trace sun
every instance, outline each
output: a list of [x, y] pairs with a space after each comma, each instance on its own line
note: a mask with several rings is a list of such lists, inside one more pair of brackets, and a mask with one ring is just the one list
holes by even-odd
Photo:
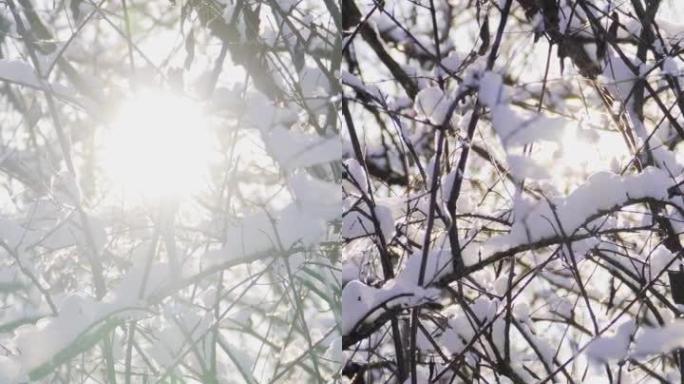
[[122, 102], [104, 138], [102, 160], [104, 174], [123, 195], [148, 200], [177, 200], [200, 192], [207, 184], [209, 167], [215, 150], [207, 117], [200, 104], [180, 95], [168, 92], [153, 90], [142, 90]]

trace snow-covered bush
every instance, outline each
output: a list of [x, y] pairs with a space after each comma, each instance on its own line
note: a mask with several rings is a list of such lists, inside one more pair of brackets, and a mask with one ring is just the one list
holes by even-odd
[[353, 383], [414, 383], [679, 382], [684, 361], [684, 334], [680, 319], [684, 307], [674, 302], [668, 271], [676, 272], [682, 264], [684, 153], [684, 101], [681, 81], [684, 4], [676, 0], [590, 1], [473, 0], [373, 1], [343, 0], [342, 129], [345, 174], [342, 236], [343, 375]]
[[340, 10], [334, 2], [279, 0], [66, 0], [6, 0], [0, 4], [0, 383], [205, 383], [328, 382], [338, 376], [340, 355], [339, 252], [335, 227], [339, 225], [342, 167], [335, 98], [340, 60]]

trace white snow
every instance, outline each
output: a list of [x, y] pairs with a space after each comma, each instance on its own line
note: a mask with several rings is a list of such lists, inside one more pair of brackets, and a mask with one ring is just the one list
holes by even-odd
[[551, 117], [526, 110], [510, 104], [507, 87], [503, 83], [501, 75], [493, 72], [485, 72], [479, 81], [479, 90], [478, 97], [480, 102], [491, 110], [491, 118], [493, 126], [505, 147], [520, 146], [542, 140], [558, 140], [562, 138], [564, 128], [570, 123], [567, 119], [559, 117]]
[[24, 375], [22, 376], [21, 368], [19, 363], [16, 359], [9, 357], [0, 355], [0, 382], [5, 383], [11, 383], [17, 381], [27, 381], [28, 378]]
[[521, 180], [526, 178], [531, 179], [546, 179], [550, 177], [548, 171], [543, 167], [527, 156], [515, 155], [509, 154], [507, 157], [507, 161], [509, 165], [512, 176], [517, 180]]
[[[649, 257], [649, 275], [647, 276], [649, 280], [653, 280], [661, 274], [672, 261], [677, 255], [668, 250], [663, 244], [659, 244], [652, 252]], [[672, 267], [674, 267], [675, 263]]]
[[[477, 319], [472, 319], [469, 315], [465, 315], [459, 307], [455, 316], [451, 317], [448, 322], [448, 326], [439, 338], [440, 344], [453, 354], [461, 353], [466, 344], [467, 344], [480, 333], [480, 324], [485, 324], [495, 319], [499, 304], [498, 300], [490, 300], [483, 295], [478, 297], [470, 307], [471, 312]], [[499, 329], [497, 332], [501, 331], [501, 324], [498, 324]]]
[[287, 170], [315, 165], [335, 161], [340, 159], [342, 155], [342, 149], [341, 142], [338, 137], [324, 138], [318, 135], [301, 133], [293, 130], [289, 130], [282, 126], [277, 124], [265, 137], [265, 142], [271, 155]]
[[678, 320], [661, 327], [642, 327], [637, 334], [634, 341], [633, 348], [630, 354], [634, 357], [641, 358], [655, 354], [666, 353], [676, 348], [684, 347], [684, 320]]
[[[648, 198], [667, 200], [667, 189], [672, 183], [668, 175], [663, 171], [653, 167], [647, 167], [642, 173], [629, 176], [621, 176], [607, 172], [601, 172], [593, 175], [582, 185], [565, 198], [552, 200], [556, 207], [556, 211], [566, 235], [571, 235], [592, 216], [618, 207], [632, 200]], [[499, 246], [515, 246], [529, 242], [535, 242], [542, 239], [555, 237], [558, 232], [558, 224], [550, 207], [546, 200], [540, 200], [530, 207], [527, 203], [523, 203], [523, 207], [516, 210], [516, 216], [514, 224], [508, 234], [493, 238], [486, 243], [495, 248]]]
[[565, 127], [570, 123], [567, 119], [559, 117], [551, 117], [526, 110], [516, 106], [512, 106], [508, 104], [499, 104], [494, 106], [491, 112], [492, 116], [492, 124], [505, 147], [522, 146], [531, 143], [544, 140], [549, 141], [557, 141], [562, 138]]
[[[375, 227], [371, 217], [373, 217], [365, 204], [361, 204], [357, 207], [362, 211], [349, 211], [343, 218], [341, 231], [341, 235], [346, 238], [355, 238], [375, 233]], [[380, 225], [381, 233], [386, 240], [391, 239], [395, 234], [394, 220], [391, 208], [381, 204], [377, 204], [373, 211], [377, 220]]]
[[373, 86], [364, 84], [363, 81], [356, 76], [346, 71], [341, 71], [341, 80], [342, 84], [346, 85], [353, 88], [358, 91], [369, 95], [378, 101], [383, 100], [383, 96], [380, 90], [377, 86]]
[[612, 336], [602, 336], [595, 339], [586, 348], [585, 352], [590, 359], [596, 362], [606, 363], [612, 360], [619, 360], [625, 358], [627, 355], [631, 337], [636, 330], [636, 326], [633, 320], [628, 320], [619, 326], [616, 333]]
[[[595, 362], [606, 362], [628, 358], [634, 358], [638, 359], [649, 358], [653, 355], [668, 353], [674, 349], [684, 347], [684, 320], [679, 319], [660, 327], [654, 327], [644, 326], [637, 328], [633, 320], [629, 320], [620, 325], [614, 336], [604, 336], [594, 339], [586, 349], [587, 356]], [[633, 336], [633, 343], [629, 342]]]
[[662, 69], [663, 73], [674, 77], [678, 77], [680, 75], [681, 71], [679, 63], [677, 59], [673, 57], [665, 57], [662, 64]]
[[29, 86], [35, 88], [42, 88], [42, 84], [39, 78], [36, 74], [32, 66], [25, 62], [24, 61], [8, 59], [0, 59], [0, 80], [2, 80]]
[[329, 80], [321, 69], [317, 67], [304, 67], [299, 75], [299, 83], [304, 101], [312, 113], [318, 114], [326, 112], [326, 108], [330, 103], [330, 96], [331, 88]]
[[632, 65], [637, 68], [638, 74], [635, 74], [627, 65], [620, 56], [611, 49], [609, 49], [609, 54], [607, 54], [607, 61], [602, 75], [603, 79], [611, 93], [621, 98], [623, 102], [632, 101], [631, 92], [635, 81], [643, 69], [642, 64], [638, 59], [634, 58], [632, 60]]
[[339, 184], [311, 177], [309, 174], [297, 171], [289, 178], [288, 183], [296, 202], [297, 206], [303, 211], [313, 217], [330, 220], [338, 218], [342, 211], [342, 192], [340, 189]]
[[[115, 289], [102, 301], [98, 302], [89, 297], [79, 294], [67, 295], [58, 306], [58, 315], [54, 317], [44, 317], [35, 324], [26, 324], [16, 329], [9, 343], [17, 353], [0, 359], [0, 377], [3, 383], [14, 383], [19, 381], [31, 371], [50, 361], [57, 353], [65, 349], [79, 337], [106, 319], [118, 316], [131, 316], [143, 301], [137, 299], [143, 276], [143, 262], [142, 258], [138, 265], [130, 270]], [[168, 278], [170, 270], [167, 264], [156, 264], [151, 267], [145, 291], [147, 297], [169, 282]], [[189, 269], [186, 273], [192, 273]]]
[[491, 300], [483, 295], [480, 295], [471, 306], [470, 310], [471, 309], [473, 313], [481, 323], [488, 322], [494, 319], [497, 311], [498, 305], [498, 301], [494, 300]]
[[43, 81], [39, 78], [34, 69], [30, 64], [22, 60], [10, 59], [0, 59], [0, 81], [5, 81], [38, 89], [42, 89], [45, 87], [49, 87], [51, 91], [63, 97], [72, 98], [73, 96], [73, 91], [66, 87], [60, 84], [52, 84], [47, 81]]
[[352, 182], [345, 180], [343, 186], [343, 187], [348, 194], [357, 189], [366, 194], [368, 190], [368, 182], [366, 174], [364, 169], [356, 159], [351, 158], [344, 161], [344, 164], [349, 174], [348, 173], [349, 178]]
[[347, 283], [342, 292], [342, 306], [344, 310], [342, 314], [342, 334], [347, 335], [362, 323], [371, 323], [384, 313], [389, 308], [404, 307], [410, 307], [436, 300], [439, 292], [436, 288], [426, 289], [397, 280], [391, 280], [381, 288], [369, 286], [357, 280]]
[[309, 247], [322, 239], [326, 232], [326, 225], [330, 217], [321, 216], [321, 213], [327, 213], [331, 215], [336, 209], [333, 204], [320, 203], [318, 207], [305, 204], [301, 205], [295, 202], [280, 210], [268, 213], [260, 212], [244, 217], [240, 222], [228, 227], [226, 235], [226, 242], [235, 252], [229, 254], [248, 255], [277, 249], [281, 246], [286, 249], [299, 244], [305, 247]]
[[482, 76], [479, 83], [479, 91], [478, 96], [480, 103], [492, 109], [496, 105], [505, 103], [509, 97], [506, 89], [505, 89], [501, 75], [495, 72], [487, 71]]
[[436, 66], [436, 72], [438, 76], [444, 76], [450, 73], [455, 73], [458, 71], [459, 67], [462, 63], [461, 56], [458, 51], [450, 51], [447, 57], [443, 58], [441, 62], [441, 66]]
[[[424, 274], [424, 286], [427, 286], [434, 282], [438, 281], [441, 277], [450, 273], [453, 271], [452, 264], [452, 255], [450, 249], [439, 249], [428, 252]], [[423, 251], [418, 251], [409, 257], [400, 273], [396, 279], [410, 284], [418, 285], [420, 268], [423, 257]]]
[[454, 101], [449, 96], [445, 95], [443, 91], [437, 86], [433, 86], [422, 89], [416, 96], [414, 109], [428, 119], [432, 124], [441, 125], [446, 119], [448, 111]]
[[283, 107], [275, 105], [268, 97], [261, 93], [255, 91], [253, 92], [248, 92], [243, 103], [244, 113], [244, 122], [246, 126], [255, 128], [266, 134], [273, 127], [280, 125], [284, 127], [290, 126], [298, 121], [298, 109], [290, 105]]

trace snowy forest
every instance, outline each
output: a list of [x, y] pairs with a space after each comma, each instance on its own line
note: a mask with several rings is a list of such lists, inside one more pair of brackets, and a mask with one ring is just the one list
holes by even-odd
[[490, 1], [408, 0], [386, 1], [343, 0], [342, 82], [343, 96], [340, 106], [345, 176], [343, 182], [342, 319], [343, 377], [354, 383], [680, 383], [684, 368], [684, 326], [684, 270], [682, 266], [684, 135], [684, 100], [681, 79], [683, 71], [684, 3], [673, 0], [508, 0]]

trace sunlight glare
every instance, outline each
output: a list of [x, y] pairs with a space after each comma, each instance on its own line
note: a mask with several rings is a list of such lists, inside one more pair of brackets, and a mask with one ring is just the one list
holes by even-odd
[[148, 90], [139, 92], [133, 97], [123, 102], [105, 139], [103, 158], [103, 167], [106, 175], [126, 196], [133, 195], [147, 199], [178, 199], [201, 191], [206, 182], [212, 154], [214, 150], [207, 120], [199, 104], [175, 94], [165, 92]]
[[593, 129], [569, 129], [564, 133], [561, 148], [561, 154], [557, 160], [558, 164], [564, 167], [569, 168], [574, 172], [585, 173], [593, 173], [606, 170], [611, 170], [611, 163], [614, 159], [618, 159], [627, 154], [627, 149], [623, 141], [618, 132]]
[[551, 145], [536, 146], [533, 158], [548, 170], [551, 177], [549, 181], [560, 190], [566, 192], [575, 188], [583, 182], [589, 176], [597, 172], [606, 171], [619, 173], [629, 157], [629, 152], [619, 132], [602, 129], [587, 124], [583, 126], [567, 126], [558, 142]]

